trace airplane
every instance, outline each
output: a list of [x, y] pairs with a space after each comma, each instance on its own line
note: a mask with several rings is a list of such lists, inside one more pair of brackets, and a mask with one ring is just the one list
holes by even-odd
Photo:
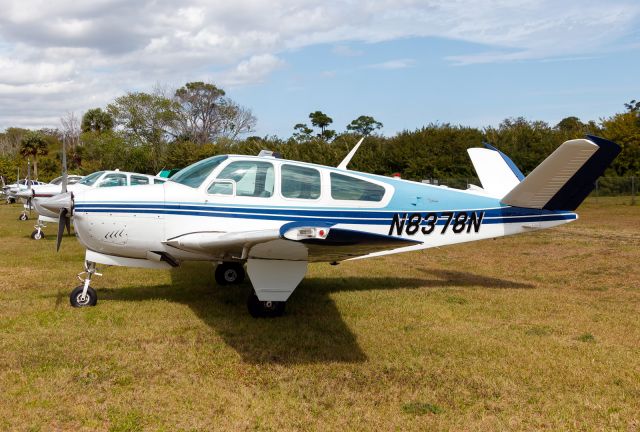
[[[16, 195], [26, 201], [25, 207], [32, 206], [38, 214], [38, 220], [34, 230], [31, 234], [31, 238], [35, 240], [40, 240], [44, 238], [44, 234], [43, 230], [48, 222], [54, 223], [58, 223], [58, 213], [53, 213], [40, 205], [41, 200], [60, 194], [63, 190], [62, 182], [67, 178], [74, 178], [73, 182], [67, 181], [64, 187], [67, 192], [78, 193], [94, 188], [100, 188], [120, 186], [129, 186], [165, 183], [166, 179], [150, 175], [130, 172], [124, 172], [117, 170], [108, 170], [98, 171], [84, 177], [68, 175], [62, 174], [60, 183], [56, 184], [47, 184], [22, 191]], [[62, 171], [66, 171], [65, 166]]]
[[461, 190], [349, 170], [347, 166], [362, 140], [336, 168], [282, 159], [279, 155], [261, 152], [258, 156], [220, 155], [199, 161], [181, 170], [165, 183], [131, 188], [97, 188], [81, 192], [66, 192], [42, 202], [42, 206], [59, 215], [58, 250], [65, 225], [73, 215], [77, 238], [86, 249], [84, 271], [78, 276], [83, 283], [71, 291], [70, 302], [73, 307], [96, 306], [98, 294], [90, 285], [98, 265], [168, 269], [190, 260], [218, 262], [214, 275], [218, 284], [241, 283], [247, 272], [253, 288], [246, 304], [252, 317], [275, 317], [283, 314], [287, 300], [304, 277], [309, 262], [339, 263], [347, 260], [368, 258], [535, 231], [564, 224], [577, 219], [576, 209], [593, 189], [595, 181], [620, 152], [619, 145], [602, 138], [589, 136], [564, 142], [526, 177], [505, 154], [490, 145], [468, 150], [482, 185]]
[[[14, 201], [19, 198], [24, 202], [24, 208], [18, 219], [22, 221], [28, 220], [33, 207], [32, 196], [45, 196], [49, 197], [54, 195], [60, 193], [61, 184], [63, 180], [63, 176], [59, 176], [48, 183], [26, 180], [27, 183], [31, 183], [30, 187], [23, 188], [14, 192], [13, 197]], [[68, 175], [68, 185], [72, 185], [81, 180], [84, 176], [74, 175]]]

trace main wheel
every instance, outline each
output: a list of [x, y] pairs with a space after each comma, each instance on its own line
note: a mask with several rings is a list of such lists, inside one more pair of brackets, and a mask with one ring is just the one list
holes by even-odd
[[44, 238], [44, 232], [36, 229], [31, 234], [31, 238], [35, 240], [40, 240]]
[[85, 297], [83, 299], [82, 293], [85, 285], [80, 285], [73, 290], [70, 295], [70, 302], [71, 306], [76, 307], [82, 307], [95, 306], [97, 303], [97, 295], [96, 291], [92, 288], [88, 286], [87, 292]]
[[215, 277], [217, 284], [222, 285], [235, 284], [239, 284], [243, 282], [245, 277], [245, 272], [242, 264], [233, 262], [224, 262], [216, 267], [215, 273]]
[[15, 198], [7, 198], [7, 200], [6, 200], [8, 204], [14, 204], [16, 202]]
[[247, 303], [248, 310], [251, 316], [255, 318], [265, 317], [266, 318], [272, 318], [282, 316], [285, 310], [286, 302], [270, 301], [260, 301], [254, 291], [249, 296]]
[[18, 219], [22, 221], [25, 221], [29, 219], [28, 215], [26, 213], [22, 213], [19, 217]]

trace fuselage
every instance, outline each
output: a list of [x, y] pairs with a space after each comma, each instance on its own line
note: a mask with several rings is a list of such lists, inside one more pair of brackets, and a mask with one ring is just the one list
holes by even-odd
[[[181, 250], [166, 244], [167, 240], [191, 233], [226, 233], [276, 229], [289, 222], [300, 222], [403, 238], [421, 242], [414, 245], [367, 255], [374, 256], [497, 237], [551, 227], [575, 220], [577, 216], [574, 212], [527, 209], [506, 206], [479, 190], [461, 190], [323, 166], [274, 158], [230, 155], [219, 157], [208, 172], [205, 164], [189, 167], [176, 175], [176, 181], [135, 187], [99, 188], [74, 192], [74, 224], [78, 238], [87, 249], [107, 255], [146, 259], [151, 251], [167, 253], [178, 260], [222, 260], [220, 256]], [[183, 172], [192, 168], [191, 177]]]

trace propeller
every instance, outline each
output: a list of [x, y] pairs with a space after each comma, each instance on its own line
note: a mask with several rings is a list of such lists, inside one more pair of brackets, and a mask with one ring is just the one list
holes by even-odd
[[[31, 166], [30, 159], [28, 159], [28, 163], [27, 184], [27, 189], [30, 193], [32, 188], [31, 173]], [[32, 210], [31, 204], [32, 194], [30, 194], [26, 201], [27, 206], [29, 211], [29, 216], [31, 216]]]
[[56, 246], [56, 250], [59, 250], [64, 232], [65, 226], [70, 233], [70, 219], [73, 213], [74, 201], [73, 192], [65, 192], [54, 196], [41, 202], [42, 207], [52, 212], [59, 214], [57, 239]]
[[65, 144], [66, 140], [63, 140], [62, 145], [62, 177], [63, 177], [61, 185], [61, 193], [66, 193], [67, 191], [68, 176], [67, 169], [66, 148]]

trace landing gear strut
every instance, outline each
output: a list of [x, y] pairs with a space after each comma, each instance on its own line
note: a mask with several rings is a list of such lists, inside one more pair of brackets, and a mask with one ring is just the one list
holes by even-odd
[[241, 263], [233, 262], [223, 262], [216, 267], [215, 272], [215, 278], [218, 285], [241, 284], [244, 280], [245, 276], [245, 272], [243, 267]]
[[286, 302], [282, 301], [260, 301], [254, 291], [252, 291], [247, 301], [248, 310], [251, 316], [255, 318], [272, 318], [282, 316], [285, 311]]
[[[95, 290], [89, 286], [93, 275], [101, 276], [101, 274], [96, 271], [96, 263], [87, 261], [85, 264], [85, 271], [78, 274], [78, 278], [83, 283], [75, 288], [70, 295], [70, 304], [74, 307], [80, 307], [95, 306], [97, 303], [97, 294]], [[83, 273], [86, 277], [82, 278]]]

